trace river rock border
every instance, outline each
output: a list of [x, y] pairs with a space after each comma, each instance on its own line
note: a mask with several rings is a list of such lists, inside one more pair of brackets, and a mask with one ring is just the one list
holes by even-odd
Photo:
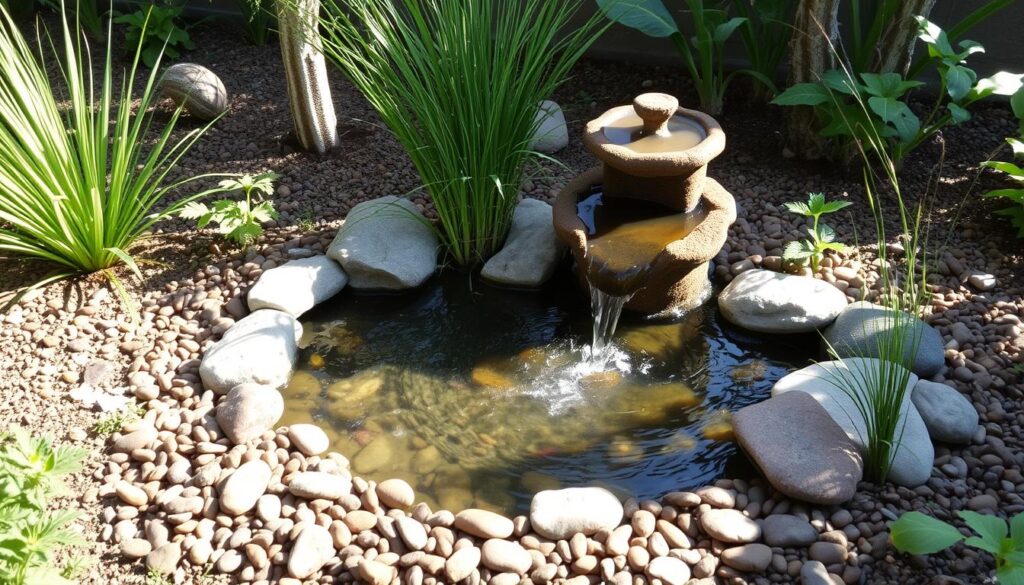
[[[873, 509], [871, 500], [856, 494], [848, 507], [812, 506], [792, 500], [756, 481], [722, 480], [694, 491], [669, 493], [659, 501], [619, 501], [600, 488], [539, 493], [529, 515], [510, 519], [482, 510], [447, 511], [416, 504], [413, 489], [401, 479], [377, 483], [349, 475], [346, 456], [328, 452], [324, 433], [314, 425], [273, 428], [279, 418], [277, 389], [256, 383], [232, 388], [226, 395], [202, 387], [200, 361], [249, 312], [242, 300], [248, 286], [287, 259], [323, 254], [334, 234], [298, 238], [220, 267], [210, 266], [160, 299], [144, 302], [144, 319], [162, 332], [153, 347], [121, 348], [136, 355], [130, 379], [134, 395], [148, 406], [143, 418], [114, 435], [109, 463], [96, 476], [105, 480], [98, 494], [107, 500], [103, 538], [116, 544], [125, 557], [143, 559], [148, 569], [182, 582], [188, 575], [211, 571], [231, 575], [237, 582], [294, 585], [304, 582], [427, 583], [652, 583], [708, 585], [718, 582], [761, 582], [765, 571], [807, 583], [859, 582], [862, 566], [886, 556], [886, 515], [875, 513], [856, 524], [849, 509]], [[268, 406], [248, 416], [242, 411], [245, 402]]]

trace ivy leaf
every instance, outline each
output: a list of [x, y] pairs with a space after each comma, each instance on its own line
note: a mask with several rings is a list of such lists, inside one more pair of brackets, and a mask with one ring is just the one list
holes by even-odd
[[970, 120], [971, 116], [970, 112], [955, 103], [948, 103], [947, 107], [950, 113], [951, 119], [954, 124], [959, 124]]
[[819, 233], [816, 239], [824, 243], [831, 243], [836, 241], [836, 232], [832, 227], [822, 223], [819, 227]]
[[883, 120], [894, 127], [901, 141], [910, 142], [920, 129], [920, 120], [905, 103], [892, 98], [872, 97], [868, 100], [869, 108]]
[[913, 17], [918, 23], [919, 29], [918, 38], [927, 44], [929, 48], [929, 53], [936, 57], [956, 57], [958, 56], [952, 47], [945, 32], [939, 26], [920, 16]]
[[[1015, 74], [1004, 71], [1001, 71], [989, 77], [978, 80], [971, 92], [970, 98], [975, 101], [993, 94], [1008, 96], [1013, 96], [1024, 87], [1024, 74]], [[1015, 113], [1019, 118], [1021, 114], [1016, 114], [1016, 109]]]
[[829, 101], [830, 97], [828, 90], [818, 83], [800, 83], [790, 87], [778, 96], [772, 100], [771, 104], [786, 106], [796, 106], [800, 105], [813, 106], [821, 105]]
[[896, 73], [886, 73], [882, 74], [866, 73], [862, 73], [861, 76], [865, 83], [865, 88], [870, 95], [881, 97], [889, 97], [896, 98], [901, 97], [907, 90], [922, 84], [919, 82], [905, 82], [900, 74]]
[[830, 89], [846, 95], [853, 95], [860, 86], [854, 80], [847, 76], [845, 72], [835, 69], [831, 69], [824, 72], [821, 76], [821, 81], [826, 87]]
[[899, 551], [915, 554], [930, 554], [943, 550], [964, 539], [956, 528], [946, 523], [916, 511], [905, 513], [889, 527], [893, 544]]

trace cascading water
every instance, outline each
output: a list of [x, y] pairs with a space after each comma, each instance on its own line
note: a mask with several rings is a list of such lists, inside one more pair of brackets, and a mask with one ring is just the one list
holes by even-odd
[[591, 284], [590, 289], [591, 306], [593, 318], [593, 339], [589, 358], [592, 363], [607, 361], [609, 354], [608, 350], [624, 306], [632, 295], [618, 296], [609, 294]]

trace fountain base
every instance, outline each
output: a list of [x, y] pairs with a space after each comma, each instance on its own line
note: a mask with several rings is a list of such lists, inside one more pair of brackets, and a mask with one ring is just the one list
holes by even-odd
[[[690, 233], [666, 246], [653, 264], [644, 286], [635, 292], [625, 306], [629, 310], [650, 314], [660, 314], [684, 311], [697, 307], [707, 300], [711, 286], [709, 278], [709, 263], [725, 244], [728, 228], [737, 217], [734, 198], [714, 179], [706, 178], [701, 199], [706, 215]], [[577, 214], [577, 203], [591, 192], [592, 188], [602, 183], [603, 176], [602, 167], [594, 167], [577, 177], [560, 192], [554, 204], [553, 217], [556, 233], [570, 248], [579, 266], [587, 266], [587, 229]], [[585, 270], [580, 270], [580, 277], [585, 288], [589, 287]]]

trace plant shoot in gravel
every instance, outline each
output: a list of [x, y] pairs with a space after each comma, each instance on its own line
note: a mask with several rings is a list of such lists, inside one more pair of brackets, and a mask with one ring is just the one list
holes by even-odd
[[481, 264], [500, 248], [508, 234], [526, 163], [535, 155], [528, 146], [538, 127], [537, 111], [541, 101], [550, 97], [599, 33], [598, 16], [576, 26], [572, 21], [582, 0], [526, 0], [508, 3], [474, 0], [324, 0], [324, 52], [361, 91], [408, 153], [437, 211], [440, 236], [453, 262], [468, 269]]
[[785, 260], [804, 264], [809, 261], [812, 272], [817, 272], [821, 261], [827, 251], [845, 252], [848, 246], [837, 241], [835, 230], [826, 224], [820, 223], [820, 219], [823, 215], [837, 212], [853, 204], [847, 201], [838, 201], [826, 202], [824, 194], [820, 193], [810, 193], [807, 202], [790, 202], [783, 204], [789, 212], [806, 217], [812, 218], [812, 226], [807, 228], [809, 239], [790, 242], [784, 250], [783, 256]]
[[[111, 39], [108, 34], [100, 87], [94, 87], [92, 63], [81, 34], [70, 26], [66, 11], [62, 19], [61, 49], [52, 43], [50, 56], [57, 65], [48, 68], [34, 53], [7, 12], [0, 10], [0, 253], [45, 261], [58, 266], [48, 277], [20, 292], [77, 274], [104, 271], [121, 292], [122, 287], [110, 269], [122, 263], [142, 277], [130, 252], [134, 243], [158, 221], [168, 216], [189, 200], [187, 196], [160, 212], [153, 209], [167, 193], [202, 177], [195, 177], [165, 185], [165, 177], [209, 126], [197, 128], [171, 139], [182, 109], [175, 110], [161, 130], [150, 133], [154, 115], [148, 111], [156, 99], [156, 67], [146, 79], [134, 113], [132, 108], [141, 44], [117, 95], [114, 91]], [[59, 104], [57, 96], [66, 96], [66, 105]]]
[[125, 34], [125, 46], [129, 52], [141, 47], [142, 60], [147, 67], [155, 68], [163, 54], [175, 59], [180, 56], [180, 50], [191, 50], [195, 47], [187, 30], [180, 25], [181, 7], [152, 2], [148, 7], [139, 9], [133, 12], [120, 15], [113, 19], [115, 23], [126, 25]]
[[219, 184], [221, 191], [242, 191], [246, 199], [239, 201], [225, 199], [219, 200], [208, 206], [204, 203], [193, 201], [185, 205], [180, 212], [180, 217], [187, 219], [197, 219], [197, 228], [202, 229], [212, 222], [218, 225], [217, 231], [230, 241], [243, 246], [247, 246], [259, 238], [263, 232], [261, 223], [274, 220], [278, 217], [272, 202], [262, 198], [272, 194], [274, 190], [274, 181], [280, 176], [275, 173], [269, 172], [254, 176], [246, 174], [236, 178], [222, 180]]
[[53, 555], [60, 546], [82, 544], [81, 536], [67, 527], [77, 516], [76, 512], [47, 510], [52, 497], [67, 495], [68, 491], [61, 477], [79, 470], [86, 453], [83, 449], [60, 446], [55, 448], [48, 439], [31, 437], [24, 429], [16, 427], [0, 439], [0, 583], [7, 585], [38, 584], [69, 584], [53, 561]]
[[964, 537], [956, 527], [917, 511], [911, 511], [905, 513], [890, 525], [890, 533], [894, 547], [902, 552], [919, 555], [933, 554], [962, 541], [967, 545], [990, 553], [995, 559], [997, 582], [1003, 585], [1024, 585], [1024, 513], [1019, 513], [1009, 520], [1009, 526], [1004, 519], [971, 511], [960, 511], [956, 513], [977, 536]]
[[[1009, 217], [1013, 226], [1017, 229], [1017, 238], [1024, 238], [1024, 168], [1015, 162], [995, 161], [989, 161], [981, 162], [981, 166], [989, 168], [1001, 173], [1016, 186], [993, 190], [982, 195], [987, 198], [998, 198], [1005, 199], [1012, 203], [1010, 207], [997, 210], [995, 213]], [[1019, 122], [1019, 138], [1010, 137], [1005, 140], [1010, 146], [1014, 159], [1024, 162], [1024, 88], [1020, 88], [1011, 98], [1011, 107]]]

